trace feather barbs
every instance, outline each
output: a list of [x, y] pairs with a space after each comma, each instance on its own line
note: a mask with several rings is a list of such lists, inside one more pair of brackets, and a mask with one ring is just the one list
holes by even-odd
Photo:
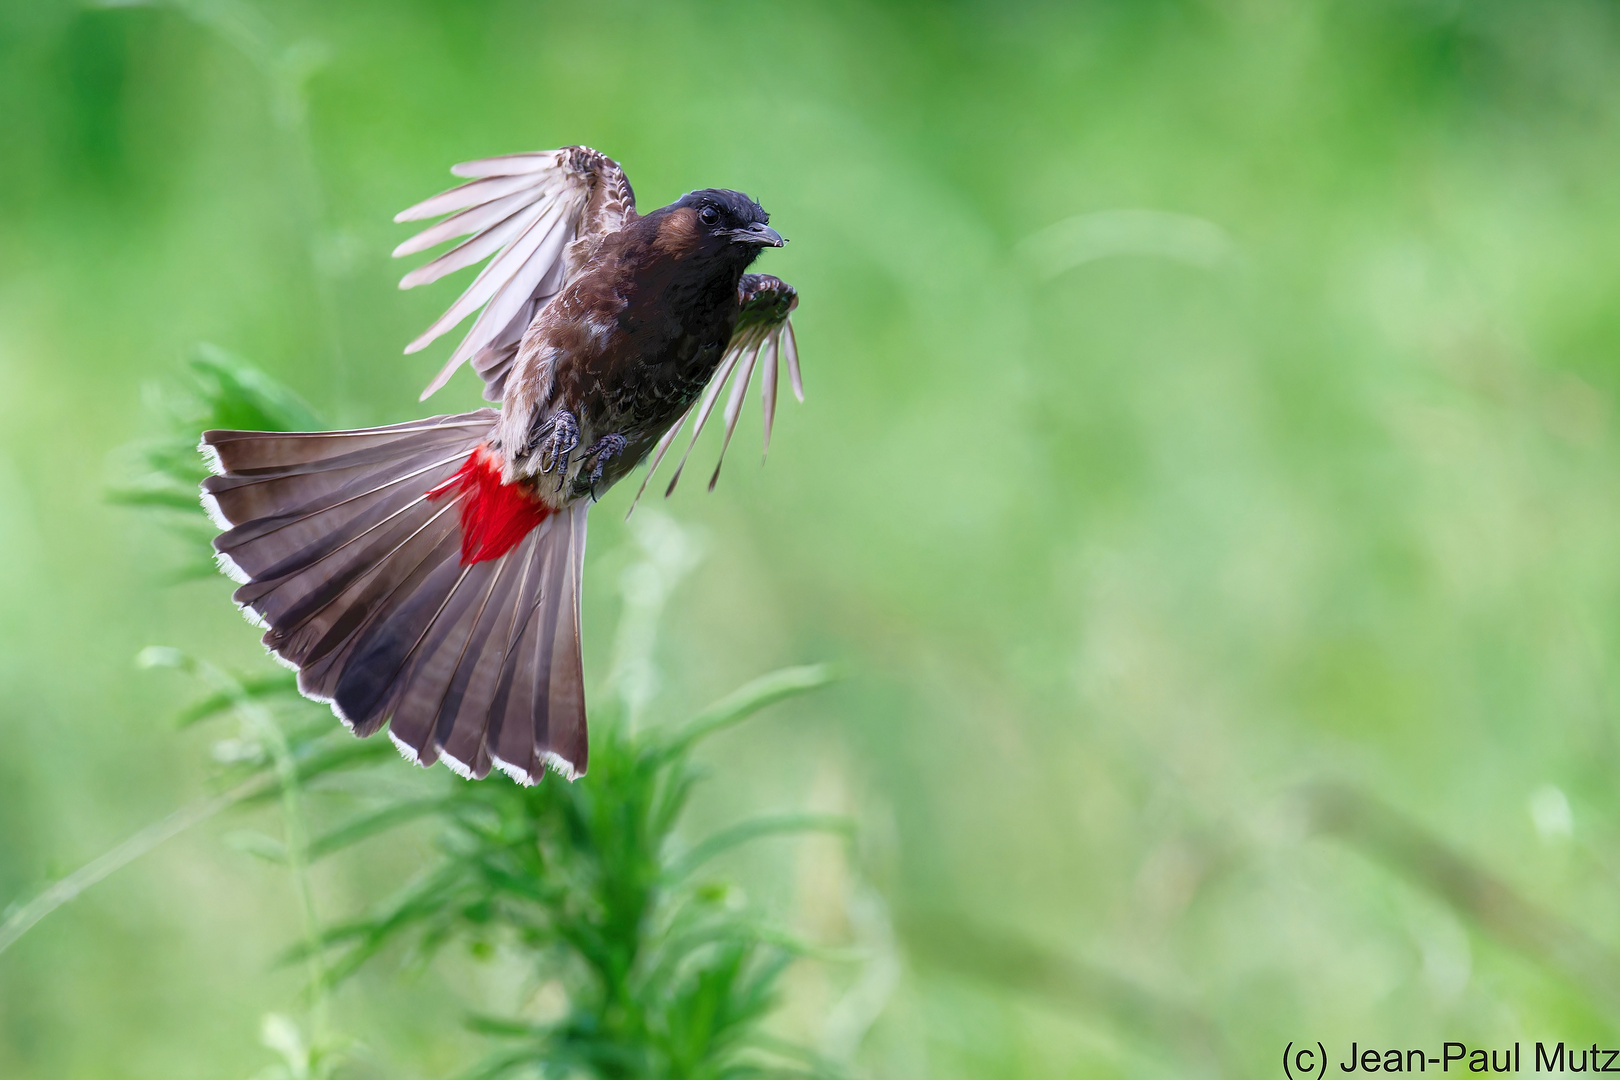
[[666, 498], [673, 494], [688, 459], [728, 380], [733, 384], [723, 413], [725, 426], [720, 454], [707, 488], [714, 490], [728, 445], [739, 421], [748, 386], [756, 367], [760, 369], [764, 456], [768, 451], [774, 422], [780, 363], [786, 361], [791, 389], [799, 403], [805, 399], [790, 314], [797, 305], [797, 295], [791, 286], [771, 276], [750, 274], [742, 280], [743, 309], [729, 344], [701, 398], [676, 420], [659, 440], [649, 458], [647, 472], [626, 516], [633, 511], [653, 475], [689, 417], [695, 417], [690, 440], [665, 491]]
[[[394, 257], [417, 253], [457, 237], [470, 237], [402, 278], [400, 288], [412, 288], [489, 259], [472, 283], [440, 318], [405, 348], [406, 353], [416, 353], [481, 309], [467, 334], [421, 397], [425, 399], [445, 384], [459, 366], [499, 340], [516, 339], [534, 315], [530, 301], [546, 301], [565, 285], [571, 272], [565, 255], [574, 240], [614, 232], [636, 216], [632, 192], [618, 165], [601, 153], [581, 147], [485, 159], [454, 166], [452, 173], [472, 179], [395, 215], [398, 223], [449, 215], [396, 247]], [[592, 202], [598, 190], [607, 194]]]

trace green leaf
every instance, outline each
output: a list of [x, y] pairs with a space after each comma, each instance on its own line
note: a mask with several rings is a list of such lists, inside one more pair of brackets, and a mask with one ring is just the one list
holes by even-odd
[[299, 783], [306, 784], [311, 780], [327, 773], [370, 765], [382, 760], [395, 760], [398, 755], [391, 743], [383, 739], [355, 739], [335, 730], [333, 734], [341, 736], [341, 740], [298, 761], [297, 776]]
[[228, 834], [223, 841], [231, 848], [279, 865], [286, 865], [288, 861], [287, 850], [282, 842], [262, 833], [251, 830], [240, 830]]
[[195, 491], [177, 490], [164, 478], [162, 485], [156, 483], [110, 489], [105, 497], [111, 504], [135, 507], [158, 508], [192, 512], [200, 510], [199, 494]]
[[747, 684], [709, 708], [666, 740], [654, 752], [659, 761], [666, 761], [684, 754], [701, 739], [745, 720], [770, 704], [820, 688], [835, 680], [835, 676], [829, 665], [817, 664], [783, 669], [763, 676]]
[[[483, 1060], [464, 1076], [464, 1080], [493, 1080], [523, 1066], [534, 1066], [543, 1064], [542, 1058], [534, 1051], [526, 1049], [492, 1056]], [[550, 1074], [542, 1073], [546, 1080], [550, 1080]]]
[[210, 410], [209, 427], [273, 431], [316, 431], [324, 426], [313, 410], [286, 386], [240, 358], [210, 343], [199, 343], [191, 364]]
[[788, 931], [761, 925], [753, 930], [757, 940], [781, 950], [795, 958], [811, 959], [826, 963], [843, 964], [857, 964], [866, 962], [872, 957], [865, 950], [824, 946], [807, 941]]
[[[328, 745], [298, 758], [293, 782], [305, 787], [313, 780], [326, 774], [366, 767], [396, 756], [390, 743], [373, 740], [363, 741], [345, 737], [341, 742], [334, 740]], [[244, 801], [249, 804], [268, 802], [281, 798], [282, 792], [279, 784], [273, 784], [267, 789]], [[274, 769], [274, 762], [267, 758], [256, 771]]]
[[217, 692], [188, 707], [176, 715], [175, 722], [178, 727], [184, 728], [234, 708], [245, 700], [254, 700], [296, 692], [296, 677], [292, 672], [278, 671], [270, 674], [241, 680], [239, 688]]
[[490, 1035], [511, 1038], [523, 1037], [532, 1038], [544, 1038], [549, 1032], [549, 1027], [496, 1017], [480, 1013], [473, 1013], [465, 1017], [464, 1023], [468, 1030]]
[[668, 866], [665, 871], [665, 879], [672, 882], [682, 880], [705, 862], [734, 847], [767, 836], [811, 832], [825, 832], [841, 834], [852, 838], [856, 826], [851, 819], [840, 815], [797, 813], [754, 818], [710, 835]]
[[367, 838], [442, 809], [448, 800], [442, 799], [408, 801], [392, 804], [372, 813], [356, 817], [310, 843], [309, 856], [312, 862]]

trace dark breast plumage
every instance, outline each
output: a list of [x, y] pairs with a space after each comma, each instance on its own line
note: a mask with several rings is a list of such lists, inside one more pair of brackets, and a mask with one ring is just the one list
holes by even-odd
[[739, 282], [758, 249], [729, 247], [705, 250], [695, 237], [691, 211], [665, 209], [636, 220], [600, 242], [591, 265], [555, 299], [543, 318], [545, 345], [524, 345], [510, 380], [520, 388], [549, 378], [548, 388], [535, 394], [525, 445], [540, 446], [561, 412], [578, 424], [579, 446], [587, 447], [610, 435], [626, 443], [601, 468], [576, 472], [568, 495], [578, 498], [606, 489], [643, 460], [659, 438], [692, 406], [712, 378], [733, 336], [741, 308]]

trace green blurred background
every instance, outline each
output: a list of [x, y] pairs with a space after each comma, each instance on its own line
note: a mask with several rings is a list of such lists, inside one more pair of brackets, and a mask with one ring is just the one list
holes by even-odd
[[[1620, 477], [1620, 12], [1595, 0], [1146, 0], [1053, 4], [343, 2], [200, 0], [96, 10], [50, 0], [4, 0], [0, 24], [0, 904], [21, 899], [205, 791], [212, 734], [169, 722], [194, 688], [132, 662], [143, 645], [173, 644], [249, 672], [265, 663], [220, 580], [171, 585], [174, 538], [104, 495], [127, 465], [118, 448], [160, 430], [142, 388], [176, 379], [199, 341], [245, 356], [291, 386], [335, 425], [404, 421], [448, 347], [400, 356], [457, 286], [398, 292], [392, 213], [448, 185], [453, 161], [586, 142], [622, 161], [646, 210], [703, 185], [754, 193], [793, 243], [761, 264], [795, 284], [808, 403], [783, 405], [766, 468], [752, 409], [714, 495], [697, 482], [636, 512], [705, 552], [665, 616], [653, 719], [679, 717], [772, 666], [832, 659], [847, 680], [714, 742], [699, 818], [717, 824], [758, 809], [845, 809], [863, 824], [856, 858], [821, 840], [761, 844], [729, 864], [758, 898], [815, 938], [867, 948], [864, 974], [807, 963], [794, 973], [782, 1030], [843, 1052], [869, 1077], [1271, 1075], [1288, 1040], [1400, 1047], [1620, 1038], [1620, 799], [1617, 795]], [[245, 1077], [266, 1063], [259, 1018], [292, 1002], [300, 975], [273, 962], [299, 931], [287, 877], [231, 848], [226, 818], [185, 834], [52, 916], [0, 958], [0, 1077]], [[398, 1077], [451, 1076], [478, 1044], [460, 1016], [521, 994], [500, 967], [449, 958], [416, 975], [373, 969], [339, 993], [336, 1022]], [[622, 521], [634, 484], [613, 491], [594, 514], [587, 580], [587, 672], [601, 684], [637, 539]], [[430, 848], [404, 833], [321, 870], [318, 900], [332, 918], [385, 896]], [[430, 405], [450, 412], [478, 399], [465, 373]]]

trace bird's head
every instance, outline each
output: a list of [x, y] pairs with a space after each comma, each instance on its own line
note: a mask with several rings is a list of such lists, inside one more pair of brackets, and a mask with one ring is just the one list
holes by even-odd
[[740, 192], [721, 189], [706, 189], [688, 193], [671, 208], [690, 211], [692, 226], [702, 240], [702, 246], [718, 251], [728, 249], [751, 262], [763, 247], [782, 247], [786, 241], [768, 225], [769, 216], [759, 204]]

